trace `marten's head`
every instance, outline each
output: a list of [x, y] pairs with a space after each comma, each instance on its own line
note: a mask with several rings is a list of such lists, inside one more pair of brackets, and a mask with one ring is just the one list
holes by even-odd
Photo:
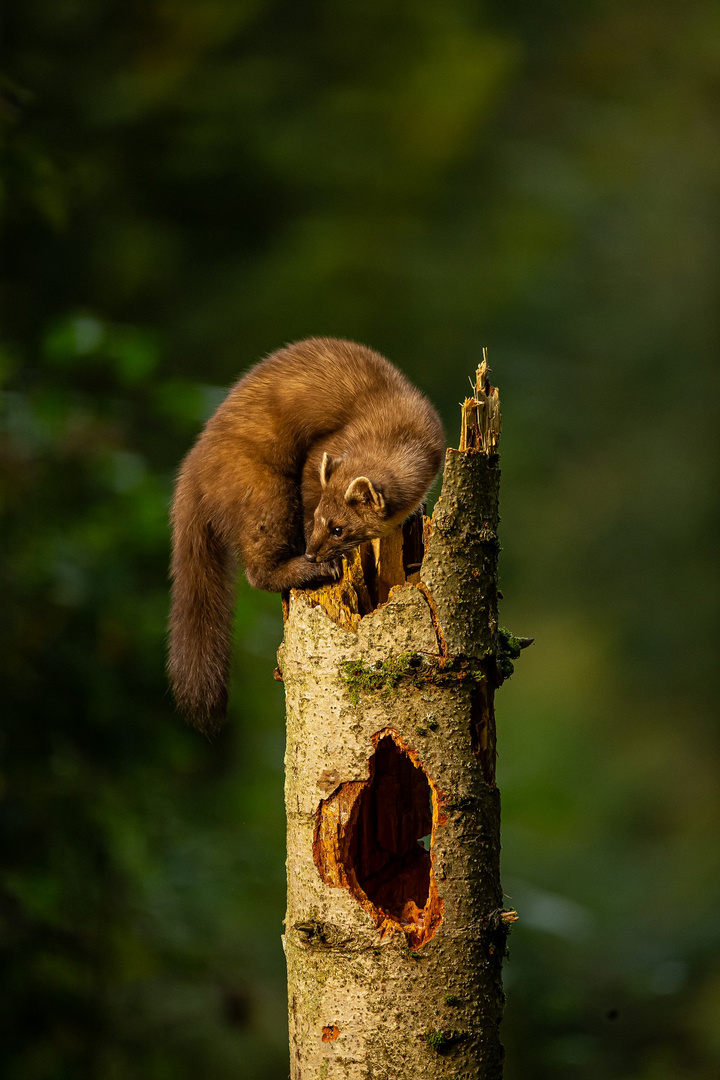
[[350, 462], [332, 458], [325, 452], [320, 467], [321, 497], [315, 510], [312, 533], [307, 541], [305, 557], [314, 562], [326, 562], [339, 557], [358, 545], [382, 535], [393, 523], [390, 519], [383, 494], [366, 475], [355, 475]]

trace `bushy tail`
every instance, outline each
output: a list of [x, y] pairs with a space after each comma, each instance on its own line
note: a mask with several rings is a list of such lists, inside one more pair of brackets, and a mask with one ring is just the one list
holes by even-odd
[[177, 706], [199, 730], [210, 735], [222, 725], [226, 712], [234, 598], [235, 560], [204, 514], [200, 494], [190, 480], [181, 476], [172, 509], [173, 543], [171, 574], [173, 583], [169, 630], [169, 648], [168, 671]]

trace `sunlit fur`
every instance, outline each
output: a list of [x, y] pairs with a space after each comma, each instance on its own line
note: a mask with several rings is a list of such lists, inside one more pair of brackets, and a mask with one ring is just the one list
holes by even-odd
[[422, 501], [440, 466], [444, 440], [440, 419], [428, 401], [388, 361], [364, 346], [341, 340], [315, 338], [284, 347], [251, 369], [234, 387], [208, 423], [180, 468], [172, 509], [173, 542], [169, 658], [169, 674], [178, 706], [200, 728], [210, 732], [222, 721], [226, 708], [236, 564], [240, 558], [250, 584], [271, 591], [316, 586], [339, 576], [339, 556], [361, 542], [379, 536], [409, 515]]

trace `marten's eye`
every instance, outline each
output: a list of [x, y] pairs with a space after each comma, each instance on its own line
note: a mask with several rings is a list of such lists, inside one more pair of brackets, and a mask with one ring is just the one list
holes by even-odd
[[342, 526], [334, 526], [330, 528], [330, 532], [332, 536], [339, 537], [342, 535], [344, 530]]

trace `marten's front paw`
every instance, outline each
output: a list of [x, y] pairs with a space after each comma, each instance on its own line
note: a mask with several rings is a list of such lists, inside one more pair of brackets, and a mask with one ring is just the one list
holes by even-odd
[[343, 563], [341, 558], [333, 561], [330, 565], [332, 569], [333, 580], [338, 581], [342, 578], [343, 574]]
[[336, 582], [340, 580], [343, 574], [342, 559], [338, 558], [321, 564], [321, 567], [324, 572], [324, 575], [331, 581]]

